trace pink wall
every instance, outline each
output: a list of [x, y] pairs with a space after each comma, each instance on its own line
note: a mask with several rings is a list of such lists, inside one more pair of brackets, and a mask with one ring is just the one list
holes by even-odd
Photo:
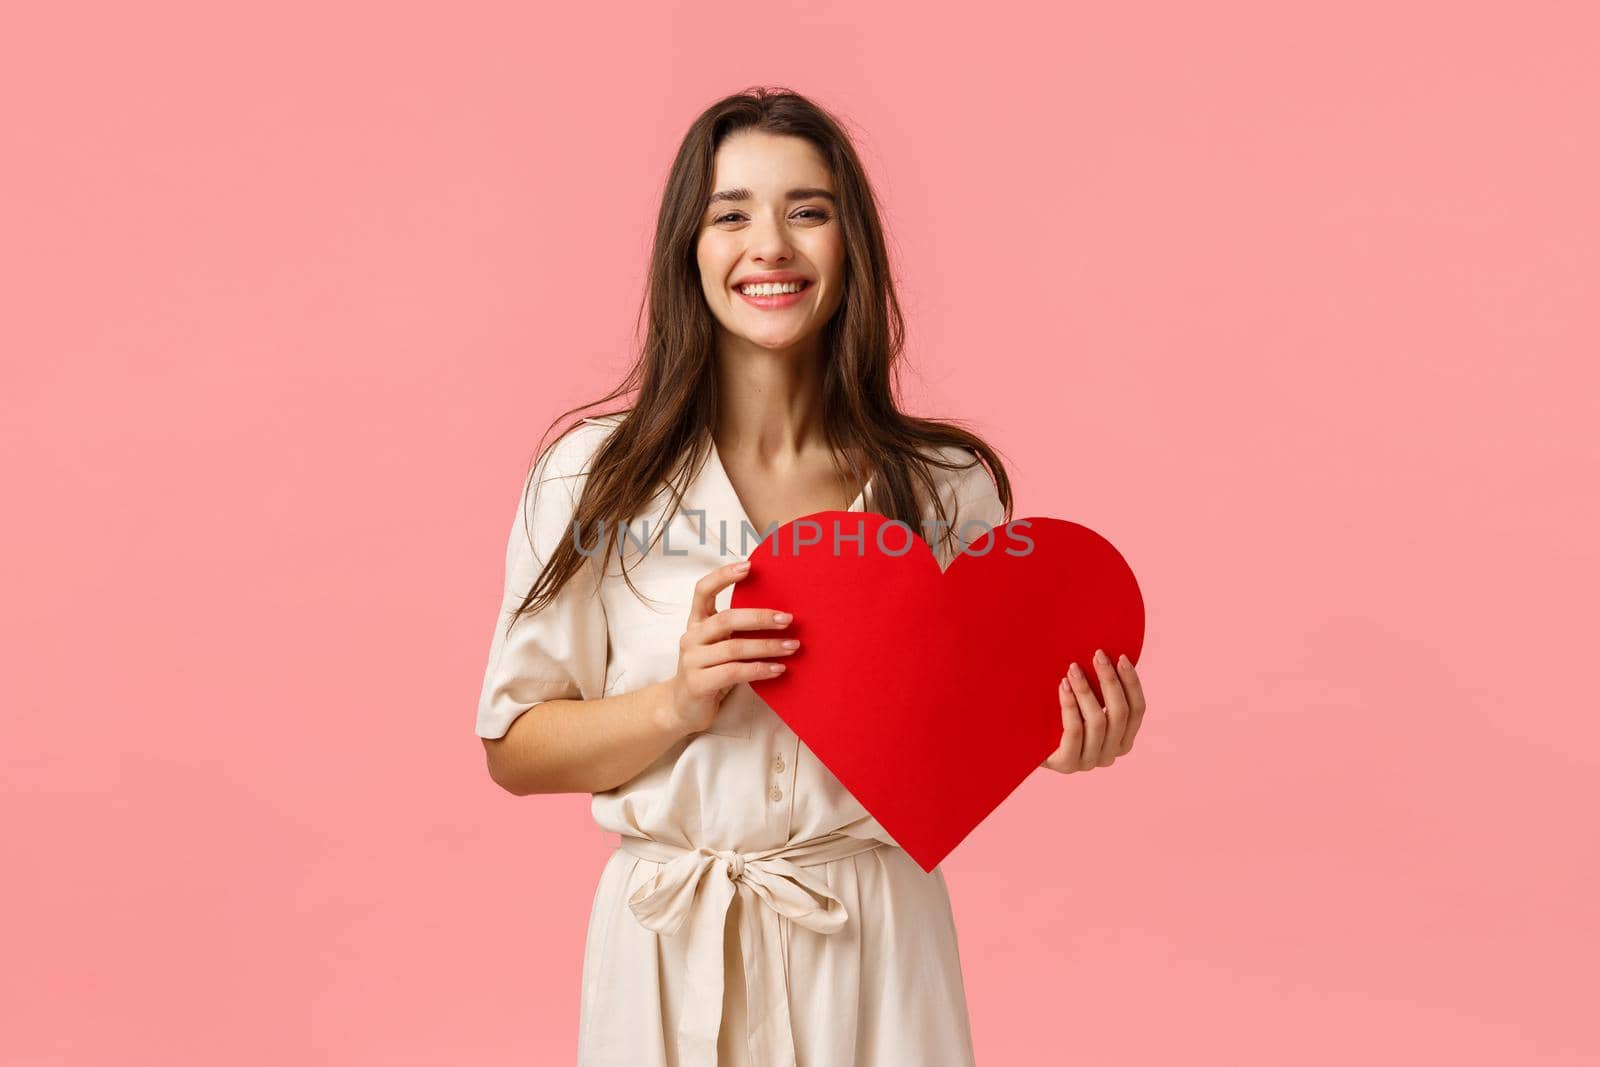
[[580, 796], [512, 798], [488, 781], [471, 721], [498, 594], [507, 509], [544, 421], [610, 386], [627, 357], [659, 185], [685, 124], [714, 97], [759, 81], [798, 87], [849, 118], [884, 198], [912, 331], [912, 409], [971, 420], [1011, 458], [1019, 512], [1071, 517], [1111, 537], [1138, 569], [1147, 596], [1149, 721], [1132, 757], [1089, 775], [1036, 774], [947, 861], [982, 1064], [1574, 1063], [1600, 1055], [1578, 1012], [1594, 1002], [1597, 722], [1586, 682], [1596, 636], [1596, 288], [1595, 15], [1578, 4], [1137, 4], [1106, 5], [638, 5], [557, 11], [521, 4], [10, 4], [0, 16], [0, 276], [7, 529], [0, 763], [0, 1062], [8, 1064], [566, 1064], [574, 1050], [584, 921], [606, 846]]

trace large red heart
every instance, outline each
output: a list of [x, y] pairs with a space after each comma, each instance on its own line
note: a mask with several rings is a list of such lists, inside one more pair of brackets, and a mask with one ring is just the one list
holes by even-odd
[[[1137, 662], [1144, 631], [1144, 606], [1133, 572], [1112, 544], [1081, 524], [1031, 516], [984, 533], [942, 573], [928, 544], [908, 526], [872, 512], [829, 511], [808, 515], [774, 531], [751, 555], [751, 572], [734, 587], [730, 605], [788, 610], [796, 617], [781, 633], [801, 640], [787, 671], [753, 688], [908, 854], [929, 872], [1054, 751], [1064, 733], [1058, 683], [1074, 660], [1081, 665], [1102, 698], [1091, 659], [1095, 648]], [[740, 637], [777, 636], [781, 631], [740, 631]]]

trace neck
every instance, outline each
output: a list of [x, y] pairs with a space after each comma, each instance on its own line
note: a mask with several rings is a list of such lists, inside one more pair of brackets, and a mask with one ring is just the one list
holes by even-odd
[[717, 364], [719, 406], [714, 431], [719, 450], [752, 457], [762, 465], [788, 466], [805, 453], [825, 445], [822, 430], [822, 401], [820, 376], [817, 359], [745, 344], [737, 351], [719, 353]]

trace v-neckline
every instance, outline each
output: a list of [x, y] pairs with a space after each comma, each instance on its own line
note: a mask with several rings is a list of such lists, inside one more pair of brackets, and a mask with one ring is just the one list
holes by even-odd
[[[765, 532], [750, 519], [722, 460], [713, 435], [708, 431], [707, 435], [710, 449], [709, 462], [714, 464], [727, 504], [744, 524], [760, 535]], [[875, 480], [875, 474], [869, 477], [856, 497], [845, 510], [849, 512], [863, 511], [867, 496]]]

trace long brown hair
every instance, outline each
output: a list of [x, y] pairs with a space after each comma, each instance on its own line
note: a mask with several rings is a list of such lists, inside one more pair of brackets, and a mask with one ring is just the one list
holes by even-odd
[[[569, 415], [610, 402], [637, 388], [631, 406], [604, 414], [628, 414], [595, 453], [573, 516], [583, 553], [570, 535], [563, 538], [510, 621], [546, 605], [597, 554], [602, 574], [624, 526], [667, 485], [673, 490], [670, 516], [708, 456], [718, 400], [714, 369], [716, 322], [702, 292], [696, 248], [714, 176], [715, 152], [729, 134], [747, 129], [804, 138], [817, 148], [832, 173], [846, 251], [842, 303], [823, 329], [823, 435], [859, 485], [871, 471], [873, 510], [926, 534], [919, 499], [932, 499], [939, 520], [946, 519], [930, 466], [952, 471], [971, 462], [947, 463], [936, 456], [941, 445], [976, 451], [993, 476], [1008, 521], [1012, 510], [1010, 482], [994, 448], [955, 422], [918, 418], [901, 412], [894, 401], [905, 326], [892, 280], [876, 198], [850, 140], [831, 114], [795, 91], [757, 87], [721, 99], [702, 112], [684, 136], [667, 179], [657, 219], [646, 298], [647, 328], [639, 356], [615, 391], [559, 415], [544, 434]], [[590, 541], [605, 533], [604, 553]]]

